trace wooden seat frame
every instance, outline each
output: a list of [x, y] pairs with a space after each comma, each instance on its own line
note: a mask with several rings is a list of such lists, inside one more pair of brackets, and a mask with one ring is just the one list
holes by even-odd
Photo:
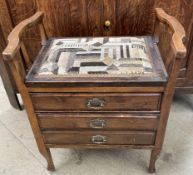
[[[40, 153], [44, 156], [48, 163], [48, 170], [54, 170], [54, 166], [50, 152], [50, 148], [45, 145], [38, 122], [38, 119], [35, 113], [31, 98], [29, 93], [35, 91], [35, 87], [33, 88], [28, 88], [25, 84], [25, 79], [27, 70], [31, 68], [32, 64], [22, 39], [22, 37], [26, 29], [38, 24], [40, 30], [42, 45], [46, 42], [47, 36], [42, 22], [43, 18], [43, 12], [38, 12], [31, 17], [23, 21], [16, 26], [10, 34], [8, 38], [9, 43], [3, 53], [4, 59], [8, 61], [14, 76], [26, 110], [28, 115], [31, 126], [39, 149]], [[183, 43], [185, 38], [185, 33], [184, 29], [178, 21], [173, 17], [168, 15], [160, 8], [155, 8], [156, 15], [156, 19], [154, 33], [155, 38], [159, 39], [158, 45], [164, 45], [161, 40], [161, 36], [160, 25], [165, 25], [172, 33], [170, 44], [171, 48], [165, 63], [169, 76], [168, 82], [164, 88], [159, 91], [163, 93], [163, 97], [161, 105], [160, 119], [158, 129], [156, 135], [155, 146], [145, 147], [152, 150], [149, 168], [149, 172], [155, 172], [155, 163], [158, 156], [162, 148], [168, 118], [173, 96], [175, 87], [176, 79], [178, 75], [183, 58], [186, 56], [186, 49]], [[135, 87], [130, 87], [128, 91], [135, 91]], [[20, 53], [21, 51], [25, 64], [23, 64]], [[133, 147], [136, 148], [141, 148], [139, 147]], [[160, 51], [162, 56], [161, 49]], [[151, 91], [151, 88], [148, 90]]]

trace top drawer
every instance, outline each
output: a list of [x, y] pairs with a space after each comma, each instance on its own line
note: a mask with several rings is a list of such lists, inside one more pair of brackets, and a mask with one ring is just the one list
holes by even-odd
[[161, 98], [161, 94], [140, 93], [83, 93], [31, 93], [31, 96], [35, 110], [38, 111], [94, 111], [159, 111]]

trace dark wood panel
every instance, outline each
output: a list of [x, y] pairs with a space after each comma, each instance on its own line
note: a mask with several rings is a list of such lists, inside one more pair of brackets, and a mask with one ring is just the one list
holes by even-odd
[[35, 0], [13, 0], [15, 1], [11, 0], [6, 0], [9, 7], [10, 12], [14, 25], [18, 24], [19, 22], [33, 15], [36, 11], [36, 5]]
[[86, 0], [87, 7], [87, 11], [88, 23], [87, 23], [89, 31], [88, 35], [91, 36], [102, 36], [103, 34], [103, 0]]
[[[128, 93], [93, 93], [89, 94], [79, 93], [54, 93], [56, 94], [50, 93], [31, 93], [31, 97], [35, 108], [35, 110], [40, 111], [48, 110], [53, 111], [120, 111], [155, 111], [159, 111], [160, 105], [161, 95], [159, 94], [146, 94], [140, 93], [142, 94]], [[97, 103], [99, 103], [103, 104], [99, 107], [97, 106], [101, 105]]]
[[117, 29], [117, 35], [144, 35], [151, 34], [152, 32], [153, 27], [154, 23], [154, 0], [132, 1], [134, 0], [119, 0], [121, 1], [117, 1], [117, 5], [116, 9], [117, 15], [117, 21], [116, 25]]
[[142, 116], [132, 115], [121, 113], [123, 114], [116, 114], [110, 113], [103, 115], [105, 114], [97, 114], [93, 113], [89, 114], [88, 113], [76, 114], [68, 114], [70, 113], [62, 114], [48, 114], [40, 113], [42, 114], [37, 114], [39, 119], [40, 127], [44, 130], [49, 130], [47, 129], [54, 130], [61, 129], [65, 130], [78, 129], [90, 129], [117, 130], [156, 130], [158, 125], [158, 116], [152, 115]]
[[47, 132], [43, 132], [44, 139], [46, 144], [53, 144], [51, 143], [58, 144], [95, 144], [97, 143], [93, 143], [93, 136], [97, 136], [97, 135], [105, 137], [106, 142], [105, 140], [102, 145], [109, 145], [113, 144], [126, 145], [134, 145], [132, 144], [139, 145], [153, 145], [154, 143], [155, 132], [150, 132], [124, 131], [125, 132], [119, 131], [114, 132], [112, 131], [63, 131], [45, 131]]
[[3, 40], [4, 38], [5, 42], [9, 34], [12, 30], [14, 25], [13, 24], [10, 12], [7, 6], [7, 4], [5, 0], [0, 0], [0, 19], [1, 31], [1, 35], [0, 35]]
[[71, 36], [72, 33], [70, 13], [70, 8], [69, 1], [67, 0], [36, 0], [38, 9], [39, 10], [43, 11], [45, 15], [44, 19], [44, 23], [46, 31], [46, 32], [48, 35], [48, 37], [70, 36]]
[[87, 5], [85, 1], [86, 0], [69, 0], [70, 11], [71, 23], [71, 28], [72, 36], [87, 36], [88, 34], [87, 16]]

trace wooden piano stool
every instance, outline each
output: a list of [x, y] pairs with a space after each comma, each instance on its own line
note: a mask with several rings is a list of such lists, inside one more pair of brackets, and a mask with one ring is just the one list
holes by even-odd
[[[176, 19], [168, 15], [161, 9], [155, 9], [156, 19], [154, 33], [148, 36], [134, 36], [116, 37], [112, 36], [94, 37], [52, 38], [48, 39], [42, 22], [43, 16], [43, 12], [38, 12], [33, 16], [23, 21], [15, 27], [9, 36], [7, 48], [3, 52], [4, 58], [9, 63], [21, 94], [40, 153], [44, 156], [48, 164], [48, 170], [54, 170], [54, 166], [49, 148], [120, 148], [151, 149], [151, 155], [149, 167], [149, 172], [155, 172], [155, 162], [162, 148], [168, 118], [174, 91], [176, 79], [179, 71], [182, 60], [186, 54], [186, 49], [183, 43], [185, 35], [184, 29]], [[37, 23], [40, 30], [42, 42], [42, 48], [37, 57], [33, 63], [30, 59], [22, 39], [22, 35], [27, 28], [36, 25]], [[161, 38], [168, 34], [168, 43], [163, 42]], [[111, 21], [106, 21], [104, 26], [109, 27]]]

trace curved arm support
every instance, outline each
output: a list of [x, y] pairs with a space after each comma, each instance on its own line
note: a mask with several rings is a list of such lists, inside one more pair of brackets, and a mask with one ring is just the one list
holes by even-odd
[[186, 48], [183, 42], [184, 42], [186, 33], [183, 27], [176, 18], [173, 17], [167, 14], [164, 10], [160, 8], [156, 8], [156, 15], [159, 21], [168, 25], [173, 32], [172, 41], [172, 45], [173, 47], [177, 58], [184, 58], [186, 55]]
[[21, 45], [21, 38], [23, 33], [26, 29], [35, 25], [38, 23], [42, 22], [43, 16], [43, 12], [39, 11], [29, 18], [24, 20], [17, 25], [12, 31], [9, 35], [8, 38], [8, 44], [4, 51], [3, 50], [3, 55], [5, 60], [12, 60], [16, 54], [19, 49]]

